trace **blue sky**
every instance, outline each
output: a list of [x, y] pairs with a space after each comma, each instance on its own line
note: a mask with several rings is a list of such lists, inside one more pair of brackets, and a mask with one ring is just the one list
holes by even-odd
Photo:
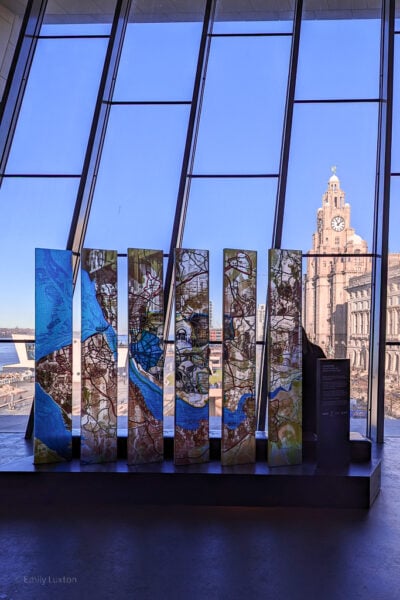
[[[159, 248], [167, 252], [183, 153], [189, 106], [116, 106], [112, 108], [85, 246], [125, 250], [129, 247]], [[290, 47], [290, 37], [228, 37], [213, 39], [193, 172], [199, 174], [239, 174], [276, 173], [279, 168], [281, 135]], [[352, 211], [352, 225], [371, 248], [378, 107], [372, 103], [296, 104], [294, 116], [282, 247], [310, 250], [315, 217], [334, 164]], [[106, 39], [71, 40], [40, 40], [7, 171], [11, 173], [47, 173], [80, 174], [106, 45]], [[6, 179], [0, 192], [2, 222], [0, 278], [3, 284], [1, 326], [34, 326], [34, 246], [65, 248], [78, 183], [78, 179]], [[266, 300], [267, 251], [271, 244], [276, 190], [276, 179], [193, 179], [184, 240], [184, 246], [210, 249], [211, 297], [220, 311], [222, 254], [223, 247], [242, 247], [258, 251], [259, 276], [258, 303]], [[304, 21], [302, 30], [296, 99], [375, 99], [378, 95], [380, 26], [376, 20], [354, 21]], [[133, 24], [129, 26], [115, 92], [115, 100], [190, 100], [202, 24]], [[237, 30], [287, 31], [287, 23], [231, 25]], [[393, 170], [400, 171], [400, 156], [394, 143]], [[398, 214], [395, 191], [392, 202], [393, 223]], [[391, 251], [399, 251], [400, 246], [392, 235]], [[126, 276], [126, 267], [121, 259], [121, 282]], [[228, 31], [230, 24], [218, 23], [218, 29]], [[46, 33], [55, 32], [55, 27], [46, 26]], [[396, 119], [393, 140], [398, 139]], [[76, 27], [63, 32], [77, 33]]]

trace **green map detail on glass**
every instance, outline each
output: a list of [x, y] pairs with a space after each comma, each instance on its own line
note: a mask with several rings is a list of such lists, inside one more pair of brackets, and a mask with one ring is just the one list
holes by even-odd
[[161, 461], [163, 457], [163, 384], [164, 357], [163, 340], [164, 312], [163, 281], [163, 252], [159, 250], [128, 249], [128, 346], [129, 368], [128, 415], [127, 464], [142, 464]]
[[81, 260], [81, 286], [82, 320], [81, 337], [82, 341], [81, 354], [81, 461], [85, 463], [98, 463], [115, 461], [117, 457], [117, 251], [90, 249], [83, 249]]
[[256, 365], [256, 287], [257, 255], [256, 251], [224, 249], [224, 280], [223, 303], [224, 318], [223, 333], [223, 398], [221, 459], [222, 465], [235, 465], [255, 462], [256, 456], [255, 427], [255, 387]]
[[302, 254], [300, 250], [269, 250], [268, 322], [268, 462], [269, 466], [295, 465], [302, 463], [302, 351], [301, 312]]
[[175, 423], [174, 456], [175, 464], [180, 465], [205, 462], [209, 460], [209, 343], [209, 258], [207, 250], [176, 249], [175, 254]]

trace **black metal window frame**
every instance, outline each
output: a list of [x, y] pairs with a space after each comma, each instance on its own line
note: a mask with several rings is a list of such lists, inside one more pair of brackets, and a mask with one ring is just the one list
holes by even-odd
[[[39, 35], [46, 9], [47, 0], [29, 0], [27, 6], [0, 110], [0, 186], [4, 178], [20, 177], [57, 178], [80, 178], [80, 183], [66, 248], [72, 250], [74, 258], [74, 282], [78, 274], [80, 252], [85, 238], [107, 124], [111, 106], [125, 104], [186, 104], [191, 106], [170, 244], [166, 274], [166, 332], [169, 328], [173, 301], [173, 262], [174, 248], [181, 247], [190, 192], [191, 180], [197, 178], [276, 178], [278, 183], [271, 248], [281, 248], [294, 106], [298, 104], [323, 103], [377, 103], [379, 107], [373, 245], [373, 253], [357, 256], [368, 256], [373, 258], [372, 283], [372, 299], [370, 341], [368, 435], [380, 443], [384, 440], [384, 357], [386, 345], [395, 345], [386, 341], [386, 288], [388, 265], [388, 245], [390, 177], [400, 176], [397, 172], [391, 172], [391, 139], [392, 133], [394, 36], [400, 33], [395, 28], [395, 0], [382, 0], [381, 11], [380, 85], [378, 98], [326, 99], [295, 99], [295, 92], [303, 10], [303, 0], [296, 0], [292, 32], [270, 33], [212, 33], [217, 0], [206, 0], [192, 99], [188, 100], [166, 101], [113, 101], [113, 92], [126, 29], [130, 17], [131, 0], [117, 0], [110, 35]], [[216, 174], [192, 173], [211, 41], [215, 37], [256, 37], [279, 36], [292, 37], [279, 169], [279, 173], [241, 174]], [[7, 162], [24, 93], [38, 39], [73, 38], [105, 38], [109, 40], [82, 172], [78, 174], [48, 174], [6, 173]], [[264, 355], [260, 371], [258, 405], [258, 427], [264, 428], [267, 396], [265, 361]], [[264, 348], [268, 328], [265, 324], [263, 344]], [[314, 254], [305, 254], [304, 257], [319, 257]], [[333, 254], [334, 258], [350, 254]]]

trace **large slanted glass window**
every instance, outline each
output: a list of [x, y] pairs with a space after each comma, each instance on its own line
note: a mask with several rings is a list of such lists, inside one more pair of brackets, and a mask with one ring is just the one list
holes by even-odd
[[210, 403], [211, 415], [221, 415], [222, 393], [221, 387], [222, 315], [223, 248], [254, 250], [258, 252], [257, 323], [257, 366], [260, 366], [267, 286], [267, 251], [271, 243], [277, 186], [293, 22], [293, 4], [285, 2], [285, 11], [275, 3], [267, 1], [257, 3], [243, 2], [234, 6], [228, 2], [218, 2], [213, 26], [201, 112], [197, 132], [193, 168], [189, 174], [190, 188], [183, 240], [184, 247], [210, 249], [211, 353], [211, 376]]
[[87, 143], [106, 47], [106, 40], [86, 38], [81, 39], [61, 38], [39, 39], [37, 46], [36, 53], [25, 95], [6, 172], [15, 173], [76, 174], [80, 175]]
[[115, 247], [120, 253], [124, 253], [128, 247], [159, 248], [166, 251], [168, 247], [179, 180], [179, 167], [182, 159], [188, 116], [188, 107], [182, 106], [117, 105], [112, 107], [97, 183], [95, 195], [85, 242], [87, 247]]
[[5, 366], [1, 375], [7, 372], [9, 394], [20, 393], [12, 409], [0, 409], [0, 414], [25, 415], [29, 413], [33, 392], [31, 376], [34, 366], [34, 355], [25, 351], [30, 339], [34, 339], [34, 279], [35, 247], [65, 249], [78, 190], [113, 15], [115, 0], [107, 1], [108, 13], [101, 10], [94, 14], [94, 4], [85, 0], [71, 10], [71, 4], [49, 2], [39, 37], [5, 172], [1, 173], [0, 208], [4, 229], [0, 239], [0, 252], [9, 259], [0, 261], [1, 278], [6, 283], [2, 289], [0, 334], [3, 340], [11, 337], [16, 348], [18, 360], [12, 365]]
[[303, 324], [309, 339], [320, 346], [327, 358], [349, 358], [351, 371], [351, 429], [366, 433], [367, 415], [372, 253], [377, 136], [379, 101], [379, 67], [380, 23], [378, 10], [360, 6], [348, 19], [350, 2], [321, 7], [310, 1], [304, 1], [295, 97], [282, 243], [282, 247], [302, 249], [304, 255]]
[[[163, 2], [151, 3], [138, 0], [133, 2], [125, 35], [103, 148], [85, 240], [85, 247], [104, 247], [117, 249], [120, 255], [126, 253], [128, 248], [158, 249], [168, 255], [184, 153], [206, 1], [169, 3]], [[121, 352], [126, 347], [127, 321], [126, 258], [120, 256], [119, 297], [120, 312], [119, 329]], [[172, 369], [173, 344], [167, 343], [165, 376], [166, 382], [165, 415], [173, 414]], [[120, 414], [126, 414], [127, 404], [126, 381], [120, 381]]]
[[[27, 416], [30, 410], [34, 391], [34, 347], [29, 340], [34, 339], [35, 317], [34, 313], [35, 299], [35, 247], [54, 248], [63, 248], [68, 234], [69, 223], [72, 217], [78, 184], [78, 180], [74, 178], [23, 178], [5, 177], [0, 194], [1, 218], [3, 225], [0, 240], [0, 251], [3, 258], [0, 262], [0, 276], [3, 283], [0, 299], [0, 338], [13, 340], [10, 344], [0, 342], [0, 416], [14, 416], [13, 427], [24, 431]], [[8, 355], [11, 348], [17, 356], [12, 358]], [[7, 421], [0, 420], [0, 427], [7, 426]], [[30, 352], [25, 351], [27, 343], [31, 345]]]

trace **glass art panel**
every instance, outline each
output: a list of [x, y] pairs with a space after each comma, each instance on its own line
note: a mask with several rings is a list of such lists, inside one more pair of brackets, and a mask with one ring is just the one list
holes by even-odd
[[209, 352], [209, 258], [207, 250], [176, 249], [175, 260], [175, 429], [174, 452], [175, 464], [180, 465], [209, 461], [209, 368], [208, 364]]
[[270, 466], [293, 465], [302, 463], [302, 349], [301, 316], [302, 252], [298, 251], [273, 249], [269, 251], [268, 339], [268, 462]]
[[163, 374], [164, 360], [163, 337], [164, 314], [163, 297], [163, 252], [155, 250], [128, 249], [128, 300], [129, 364], [128, 421], [127, 455], [129, 464], [140, 464], [161, 461], [163, 457]]
[[81, 315], [82, 322], [81, 337], [82, 342], [81, 353], [81, 461], [87, 463], [97, 463], [113, 461], [117, 459], [117, 251], [90, 249], [83, 249], [81, 259], [81, 300], [82, 304]]
[[35, 277], [36, 281], [35, 300], [35, 328], [36, 332], [35, 361], [34, 443], [34, 464], [66, 461], [72, 459], [72, 255], [70, 251], [37, 248], [35, 252]]
[[256, 456], [255, 429], [255, 387], [256, 365], [256, 283], [257, 255], [255, 251], [224, 249], [224, 290], [223, 294], [224, 312], [223, 337], [224, 342], [223, 361], [223, 400], [221, 458], [222, 465], [234, 465], [255, 462]]

